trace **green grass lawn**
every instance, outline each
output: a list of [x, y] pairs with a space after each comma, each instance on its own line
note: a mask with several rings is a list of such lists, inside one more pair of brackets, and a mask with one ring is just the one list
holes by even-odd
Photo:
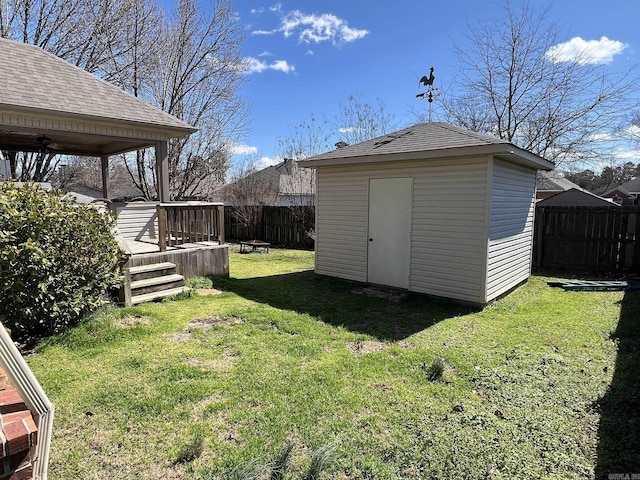
[[[546, 278], [536, 277], [508, 297], [480, 311], [414, 295], [396, 302], [353, 292], [363, 285], [313, 275], [313, 253], [274, 249], [268, 254], [231, 255], [231, 278], [213, 280], [222, 293], [123, 309], [108, 309], [64, 335], [46, 341], [27, 359], [56, 407], [50, 479], [235, 479], [270, 462], [287, 444], [293, 445], [290, 470], [281, 478], [302, 479], [317, 448], [330, 446], [334, 451], [322, 477], [342, 479], [605, 478], [608, 473], [640, 473], [639, 358], [640, 293], [567, 292], [546, 287]], [[441, 358], [445, 367], [440, 377], [431, 364]]]

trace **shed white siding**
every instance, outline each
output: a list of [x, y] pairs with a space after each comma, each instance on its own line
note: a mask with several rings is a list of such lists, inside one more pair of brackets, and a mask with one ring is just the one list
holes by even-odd
[[529, 277], [532, 251], [535, 189], [535, 171], [495, 159], [494, 163], [492, 183], [491, 206], [487, 268], [487, 289], [486, 302], [490, 301], [517, 285]]
[[410, 290], [423, 293], [477, 303], [483, 302], [483, 279], [485, 271], [486, 247], [485, 237], [487, 160], [483, 159], [447, 161], [437, 165], [428, 164], [414, 180], [414, 205], [411, 283]]
[[386, 178], [409, 177], [414, 178], [410, 284], [409, 290], [476, 303], [484, 303], [484, 281], [486, 274], [486, 219], [488, 167], [487, 157], [477, 158], [449, 159], [323, 167], [317, 169], [316, 273], [367, 282], [368, 186], [370, 178]]
[[316, 199], [316, 273], [364, 282], [367, 280], [367, 262], [368, 180], [357, 172], [344, 172], [339, 168], [318, 169], [316, 181], [317, 194]]

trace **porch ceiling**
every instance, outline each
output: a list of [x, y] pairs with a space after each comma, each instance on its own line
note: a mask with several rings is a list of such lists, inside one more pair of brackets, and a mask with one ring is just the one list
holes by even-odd
[[139, 139], [124, 137], [120, 137], [116, 135], [101, 135], [76, 132], [70, 132], [48, 128], [40, 128], [36, 130], [32, 128], [0, 125], [0, 150], [13, 151], [39, 151], [41, 147], [37, 138], [43, 136], [51, 140], [50, 148], [53, 153], [72, 155], [95, 156], [111, 155], [153, 146], [155, 145], [155, 141], [151, 139]]

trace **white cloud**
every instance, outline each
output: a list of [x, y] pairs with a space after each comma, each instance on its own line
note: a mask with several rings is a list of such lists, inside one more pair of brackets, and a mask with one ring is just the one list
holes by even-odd
[[277, 60], [271, 63], [266, 62], [253, 57], [247, 57], [244, 61], [247, 66], [245, 73], [249, 74], [256, 73], [261, 73], [267, 70], [274, 70], [282, 72], [287, 74], [295, 71], [295, 66], [290, 64], [285, 60]]
[[256, 154], [258, 151], [257, 147], [253, 146], [249, 146], [244, 144], [234, 144], [231, 149], [231, 153], [234, 155], [247, 155]]
[[640, 138], [640, 126], [636, 125], [632, 125], [626, 129], [626, 133], [631, 136]]
[[288, 13], [283, 19], [281, 29], [285, 38], [297, 34], [300, 42], [309, 43], [319, 43], [325, 41], [330, 41], [335, 45], [339, 45], [345, 42], [349, 43], [364, 37], [369, 33], [367, 30], [351, 28], [346, 21], [332, 14], [305, 14], [297, 10]]
[[353, 133], [357, 131], [357, 128], [355, 127], [342, 127], [338, 129], [339, 134], [340, 133]]
[[276, 156], [278, 157], [272, 158], [265, 156], [264, 156], [259, 159], [261, 160], [256, 161], [253, 165], [257, 170], [260, 170], [279, 163], [283, 161], [282, 157]]
[[[363, 29], [358, 29], [350, 27], [346, 21], [332, 14], [327, 13], [323, 14], [306, 14], [298, 10], [294, 10], [283, 17], [279, 28], [272, 30], [259, 30], [251, 31], [252, 35], [270, 35], [281, 31], [286, 39], [294, 35], [298, 37], [299, 42], [308, 44], [329, 41], [336, 46], [355, 41], [365, 37], [369, 32]], [[276, 12], [281, 12], [281, 5], [277, 4], [280, 8], [276, 10], [271, 7], [270, 10]], [[306, 54], [313, 53], [309, 49]]]
[[567, 42], [556, 45], [550, 48], [545, 54], [546, 58], [555, 63], [570, 62], [576, 62], [581, 65], [594, 64], [604, 64], [612, 62], [614, 56], [620, 54], [628, 45], [616, 40], [611, 40], [605, 36], [597, 40], [591, 40], [587, 41], [579, 37], [575, 37]]
[[614, 140], [614, 138], [611, 134], [607, 133], [602, 133], [598, 134], [595, 134], [591, 136], [591, 140], [594, 141], [609, 141]]
[[636, 160], [640, 159], [640, 149], [634, 149], [636, 150], [631, 150], [620, 152], [615, 153], [614, 155], [616, 159], [625, 160], [629, 159], [630, 160]]
[[260, 8], [254, 8], [250, 10], [250, 13], [256, 15], [262, 14], [264, 12], [264, 8], [262, 7]]
[[282, 3], [279, 2], [269, 7], [269, 10], [272, 12], [281, 12], [282, 10]]
[[273, 56], [273, 54], [267, 51], [264, 51], [258, 55], [258, 57]]
[[272, 35], [278, 31], [278, 30], [267, 31], [265, 30], [255, 30], [250, 33], [253, 35]]
[[306, 51], [306, 55], [311, 56], [312, 56], [316, 53], [313, 50], [309, 49]]
[[294, 71], [296, 66], [288, 64], [286, 60], [278, 60], [269, 65], [269, 68], [274, 70], [283, 72], [284, 73], [289, 73]]
[[636, 149], [637, 150], [628, 150], [625, 152], [620, 152], [615, 154], [614, 156], [619, 160], [636, 160], [636, 161], [640, 160], [640, 150]]

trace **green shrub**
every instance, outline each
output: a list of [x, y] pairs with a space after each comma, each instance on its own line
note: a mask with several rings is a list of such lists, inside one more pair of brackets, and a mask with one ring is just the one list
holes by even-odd
[[90, 205], [77, 205], [55, 192], [46, 192], [38, 185], [26, 184], [20, 189], [10, 182], [0, 182], [0, 321], [11, 330], [14, 337], [21, 341], [58, 332], [75, 324], [85, 315], [103, 304], [106, 290], [119, 282], [119, 268], [125, 258], [114, 236], [115, 224], [113, 216]]
[[186, 279], [185, 284], [187, 287], [195, 289], [209, 289], [213, 288], [213, 282], [211, 278], [198, 276]]

